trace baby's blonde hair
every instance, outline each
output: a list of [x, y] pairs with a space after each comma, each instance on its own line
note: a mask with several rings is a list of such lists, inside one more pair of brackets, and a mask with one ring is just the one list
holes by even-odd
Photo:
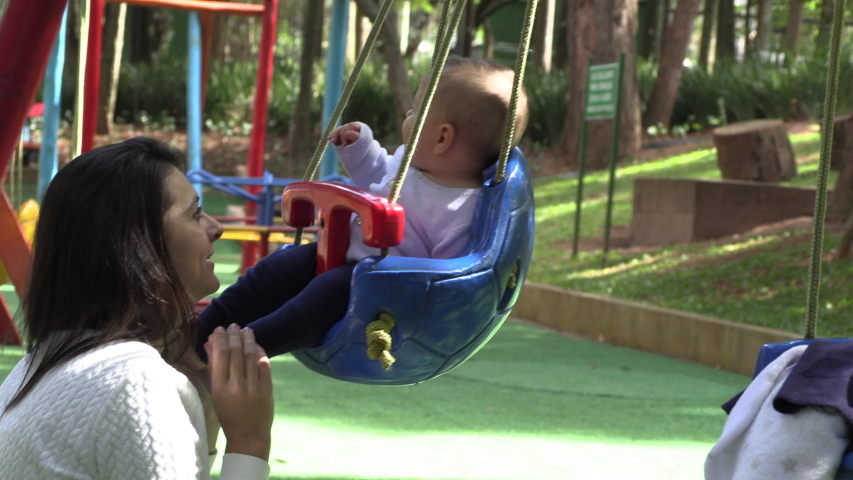
[[[436, 94], [436, 106], [444, 115], [445, 121], [449, 122], [456, 130], [458, 138], [469, 147], [471, 154], [480, 157], [484, 169], [496, 161], [502, 145], [514, 78], [514, 71], [508, 67], [489, 61], [452, 56], [447, 59]], [[528, 108], [526, 92], [522, 86], [519, 97], [514, 125], [513, 146], [518, 145], [528, 123]]]

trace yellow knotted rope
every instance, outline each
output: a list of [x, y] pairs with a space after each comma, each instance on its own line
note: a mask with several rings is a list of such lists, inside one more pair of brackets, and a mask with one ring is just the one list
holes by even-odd
[[518, 279], [517, 274], [519, 265], [515, 262], [512, 272], [511, 272], [507, 282], [507, 287], [508, 289], [512, 289], [516, 287]]
[[397, 360], [390, 354], [390, 350], [392, 343], [392, 339], [390, 335], [390, 331], [396, 324], [394, 317], [387, 313], [380, 313], [378, 319], [370, 323], [366, 328], [367, 342], [368, 347], [367, 354], [370, 359], [381, 361], [383, 370], [387, 370]]

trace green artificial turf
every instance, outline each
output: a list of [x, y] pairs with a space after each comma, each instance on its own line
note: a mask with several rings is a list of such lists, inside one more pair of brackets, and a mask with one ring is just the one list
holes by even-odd
[[[700, 479], [705, 455], [718, 437], [726, 417], [718, 406], [747, 385], [747, 377], [656, 355], [563, 336], [516, 322], [507, 322], [486, 346], [469, 361], [449, 373], [416, 386], [400, 387], [365, 386], [332, 380], [309, 371], [289, 355], [272, 359], [276, 408], [271, 459], [272, 479], [478, 479], [499, 480]], [[0, 352], [0, 379], [4, 378], [23, 351], [18, 347], [7, 347]]]

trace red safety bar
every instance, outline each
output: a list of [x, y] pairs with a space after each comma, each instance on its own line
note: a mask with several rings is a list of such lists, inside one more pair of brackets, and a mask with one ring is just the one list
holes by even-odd
[[404, 227], [404, 208], [396, 203], [389, 203], [386, 198], [373, 195], [359, 189], [341, 184], [321, 182], [296, 182], [290, 184], [284, 191], [282, 199], [282, 215], [286, 224], [296, 227], [307, 227], [314, 224], [316, 208], [319, 227], [317, 231], [317, 275], [345, 263], [348, 244], [351, 216], [354, 212], [360, 216], [363, 239], [365, 245], [376, 248], [390, 248], [398, 245], [402, 242]]

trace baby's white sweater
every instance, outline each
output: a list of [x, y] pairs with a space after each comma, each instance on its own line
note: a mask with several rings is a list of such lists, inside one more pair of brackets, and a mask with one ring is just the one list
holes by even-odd
[[[405, 225], [403, 240], [399, 246], [389, 249], [389, 255], [396, 256], [445, 259], [457, 257], [465, 246], [469, 237], [471, 223], [480, 188], [448, 188], [430, 181], [418, 168], [410, 167], [405, 178], [398, 202], [405, 209]], [[351, 145], [335, 148], [341, 163], [352, 178], [356, 186], [379, 196], [388, 197], [404, 153], [404, 145], [399, 147], [391, 157], [373, 138], [372, 130], [362, 122], [359, 139]], [[364, 246], [358, 219], [354, 219], [350, 227], [350, 235], [347, 261], [357, 261], [367, 256], [380, 254], [379, 249]]]
[[[209, 457], [203, 408], [196, 390], [186, 377], [165, 362], [156, 349], [147, 344], [134, 341], [119, 341], [100, 347], [75, 358], [46, 374], [20, 403], [0, 417], [0, 478], [36, 480], [61, 479], [181, 479], [208, 479], [213, 458]], [[243, 455], [225, 454], [220, 479], [268, 479], [269, 465], [260, 459]], [[32, 355], [26, 355], [16, 366], [0, 387], [0, 413], [16, 393], [25, 378]]]

